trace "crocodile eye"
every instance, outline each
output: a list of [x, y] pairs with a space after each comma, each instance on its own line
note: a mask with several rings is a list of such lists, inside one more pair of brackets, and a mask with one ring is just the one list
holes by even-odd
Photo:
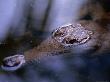
[[73, 39], [68, 41], [70, 42], [68, 43], [72, 44], [77, 42], [77, 40], [75, 39]]
[[68, 25], [61, 27], [60, 27], [56, 30], [54, 31], [53, 35], [53, 39], [57, 40], [58, 42], [65, 46], [74, 45], [79, 45], [83, 44], [88, 41], [91, 37], [91, 36], [93, 33], [94, 32], [84, 29], [86, 28], [81, 25], [82, 24], [77, 23], [75, 24]]
[[79, 42], [75, 39], [72, 39], [68, 37], [69, 38], [65, 38], [62, 42], [65, 44], [73, 44]]

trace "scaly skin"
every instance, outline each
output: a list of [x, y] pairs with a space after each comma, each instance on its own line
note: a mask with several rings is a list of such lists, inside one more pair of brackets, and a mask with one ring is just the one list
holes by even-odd
[[7, 71], [13, 71], [18, 69], [23, 65], [28, 62], [35, 60], [38, 60], [43, 57], [54, 55], [62, 54], [71, 53], [75, 55], [82, 55], [86, 54], [91, 55], [98, 55], [103, 53], [107, 51], [108, 53], [110, 49], [109, 45], [110, 41], [106, 36], [109, 36], [110, 34], [109, 30], [108, 30], [93, 22], [89, 21], [81, 21], [73, 24], [67, 25], [60, 27], [54, 31], [52, 35], [47, 39], [40, 44], [39, 46], [32, 49], [28, 51], [24, 52], [24, 55], [15, 55], [10, 57], [6, 57], [3, 61], [2, 69], [6, 70]]

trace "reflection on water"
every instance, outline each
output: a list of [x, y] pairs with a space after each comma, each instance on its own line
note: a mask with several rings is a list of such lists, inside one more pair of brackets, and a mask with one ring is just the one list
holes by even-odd
[[[80, 18], [78, 18], [79, 12], [78, 14], [80, 7], [88, 0], [0, 0], [0, 39], [1, 43], [0, 48], [0, 60], [9, 55], [12, 55], [18, 53], [22, 53], [27, 50], [34, 47], [35, 46], [39, 45], [44, 39], [50, 35], [53, 29], [57, 28], [61, 25], [70, 23], [76, 21], [76, 19], [82, 19], [92, 20], [96, 19], [92, 17], [100, 18], [103, 14], [99, 14], [95, 16], [89, 12], [90, 10], [88, 12], [90, 13], [82, 13]], [[14, 72], [5, 72], [1, 70], [0, 71], [0, 82], [105, 82], [109, 82], [110, 70], [109, 72], [110, 66], [110, 56], [108, 55], [98, 56], [94, 57], [84, 56], [75, 56], [71, 55], [67, 56], [60, 55], [58, 56], [54, 56], [43, 58], [40, 60], [40, 64], [39, 62], [34, 62]], [[108, 6], [109, 0], [100, 0], [98, 1], [102, 3], [101, 4], [96, 5], [96, 8], [92, 7], [97, 11], [100, 12], [104, 12], [103, 11], [102, 7], [104, 7], [106, 12], [110, 11]], [[96, 4], [96, 0], [93, 0], [93, 3]], [[86, 7], [88, 9], [92, 9], [87, 6]], [[100, 8], [99, 5], [103, 5]]]

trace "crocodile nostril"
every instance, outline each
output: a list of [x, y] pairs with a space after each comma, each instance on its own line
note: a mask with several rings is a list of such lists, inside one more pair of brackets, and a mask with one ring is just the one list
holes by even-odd
[[5, 60], [3, 61], [2, 62], [3, 66], [8, 67], [14, 67], [19, 65], [20, 64], [20, 60], [19, 62], [14, 61], [16, 62], [12, 62], [9, 64], [8, 62], [10, 61]]
[[13, 71], [19, 69], [25, 62], [24, 56], [22, 55], [13, 55], [15, 56], [10, 56], [3, 59], [1, 67], [3, 70], [9, 71]]

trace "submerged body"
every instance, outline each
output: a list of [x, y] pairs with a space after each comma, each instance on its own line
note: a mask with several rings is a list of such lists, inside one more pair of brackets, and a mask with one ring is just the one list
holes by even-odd
[[34, 60], [38, 60], [42, 58], [43, 57], [54, 55], [64, 54], [66, 55], [70, 53], [72, 53], [74, 55], [91, 55], [89, 56], [97, 55], [109, 52], [110, 48], [109, 43], [110, 43], [110, 39], [108, 38], [110, 34], [108, 29], [102, 27], [96, 23], [95, 22], [87, 21], [80, 21], [73, 24], [67, 25], [60, 27], [54, 31], [52, 35], [47, 39], [40, 44], [39, 46], [32, 49], [28, 51], [24, 52], [24, 55], [17, 55], [9, 57], [6, 57], [3, 61], [3, 65], [1, 67], [5, 70], [11, 71], [16, 70], [26, 63]]

